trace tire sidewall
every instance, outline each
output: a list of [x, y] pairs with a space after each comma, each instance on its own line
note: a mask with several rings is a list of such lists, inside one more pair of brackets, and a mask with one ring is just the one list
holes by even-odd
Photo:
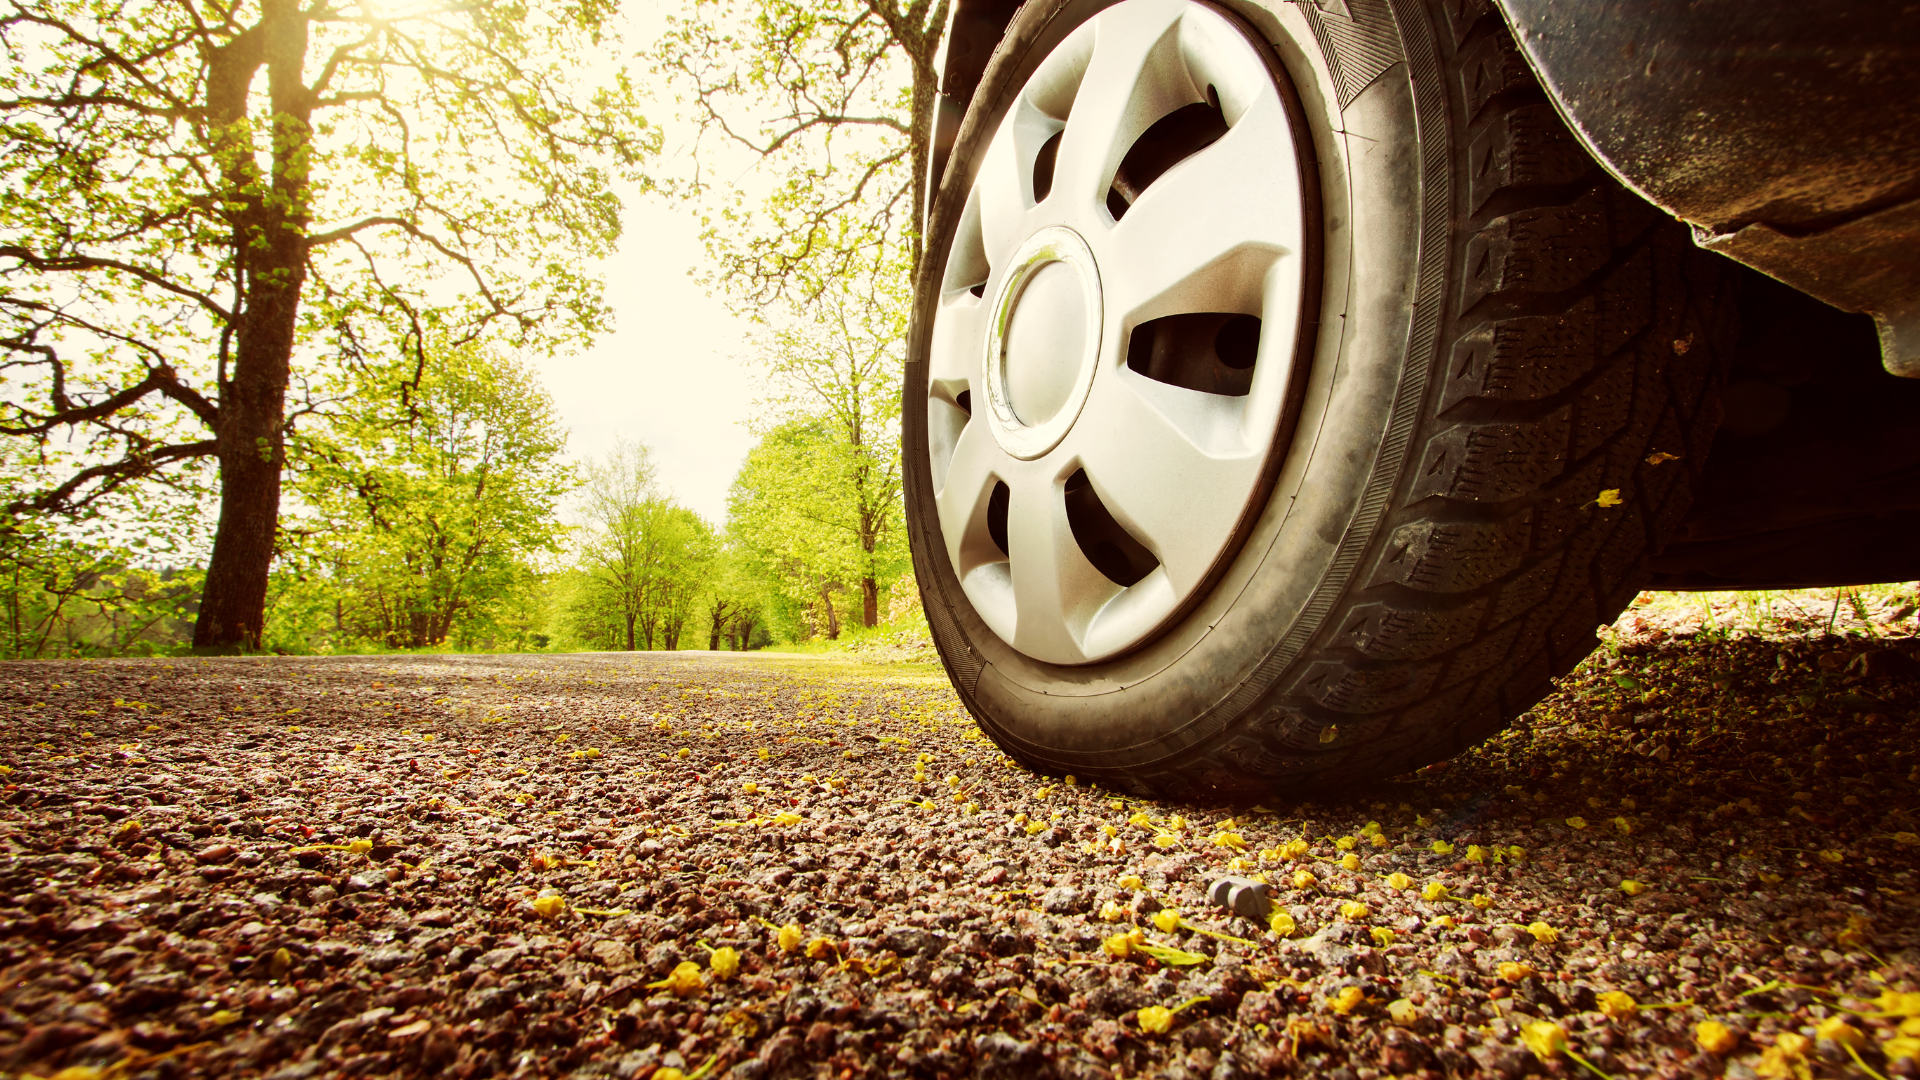
[[1418, 54], [1433, 55], [1425, 12], [1396, 7], [1384, 24], [1402, 58], [1358, 90], [1346, 91], [1303, 5], [1222, 4], [1266, 36], [1297, 93], [1318, 160], [1322, 221], [1320, 312], [1296, 417], [1266, 503], [1210, 590], [1150, 641], [1114, 659], [1072, 667], [1041, 663], [1018, 653], [991, 631], [969, 605], [948, 559], [934, 504], [927, 435], [927, 358], [934, 305], [976, 160], [1033, 70], [1066, 34], [1110, 5], [1082, 0], [1035, 0], [1022, 9], [996, 51], [956, 140], [933, 210], [917, 289], [904, 388], [905, 478], [908, 526], [928, 620], [963, 701], [1002, 747], [1039, 766], [1091, 776], [1109, 774], [1151, 787], [1155, 764], [1184, 754], [1256, 712], [1267, 741], [1324, 756], [1319, 722], [1265, 704], [1299, 678], [1296, 662], [1326, 626], [1375, 537], [1411, 451], [1411, 435], [1435, 349], [1435, 318], [1446, 285], [1435, 255], [1447, 250], [1452, 148], [1436, 76], [1422, 79]]

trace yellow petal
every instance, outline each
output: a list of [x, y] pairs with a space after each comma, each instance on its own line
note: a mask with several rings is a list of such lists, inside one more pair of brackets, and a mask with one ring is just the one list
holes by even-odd
[[1559, 932], [1550, 925], [1542, 921], [1536, 921], [1526, 928], [1539, 944], [1552, 944], [1558, 941]]
[[1523, 1026], [1521, 1034], [1523, 1043], [1542, 1061], [1552, 1060], [1567, 1049], [1567, 1039], [1565, 1031], [1551, 1021], [1539, 1020], [1530, 1022]]
[[1358, 871], [1361, 866], [1359, 857], [1349, 852], [1341, 858], [1339, 865], [1345, 870], [1351, 872]]
[[1638, 896], [1647, 891], [1648, 887], [1645, 883], [1631, 879], [1626, 879], [1621, 882], [1619, 886], [1622, 892], [1630, 896]]
[[1498, 964], [1496, 969], [1500, 978], [1509, 982], [1517, 983], [1522, 982], [1536, 974], [1535, 970], [1525, 963], [1510, 961], [1503, 961]]
[[1920, 1017], [1920, 992], [1898, 992], [1886, 989], [1875, 1001], [1877, 1011], [1889, 1016], [1910, 1017]]
[[1623, 504], [1620, 489], [1605, 489], [1600, 492], [1595, 501], [1597, 505], [1603, 508], [1609, 508]]
[[1412, 880], [1407, 874], [1396, 872], [1389, 875], [1385, 882], [1387, 886], [1395, 890], [1404, 890], [1411, 886]]
[[729, 946], [723, 946], [713, 951], [708, 958], [710, 968], [718, 978], [725, 979], [731, 978], [738, 971], [740, 964], [740, 955], [737, 950]]
[[704, 988], [705, 980], [698, 966], [690, 961], [683, 961], [676, 966], [666, 981], [666, 988], [676, 996], [687, 997], [698, 993]]
[[1357, 986], [1350, 985], [1341, 989], [1328, 1003], [1330, 1009], [1341, 1015], [1348, 1015], [1356, 1008], [1365, 1003], [1366, 997], [1364, 990]]
[[1723, 1023], [1710, 1019], [1699, 1022], [1695, 1027], [1694, 1037], [1697, 1044], [1710, 1053], [1723, 1056], [1732, 1052], [1739, 1046], [1740, 1035]]
[[796, 923], [789, 923], [779, 929], [777, 936], [777, 945], [783, 953], [792, 953], [800, 948], [804, 935], [802, 928]]
[[1178, 929], [1180, 924], [1180, 912], [1176, 909], [1164, 909], [1155, 913], [1151, 920], [1156, 928], [1163, 933], [1172, 933]]
[[1902, 1059], [1920, 1059], [1920, 1038], [1901, 1036], [1886, 1041], [1881, 1044], [1882, 1052], [1890, 1062]]
[[1842, 1018], [1835, 1016], [1819, 1022], [1816, 1026], [1816, 1036], [1858, 1049], [1864, 1047], [1866, 1041], [1864, 1035], [1855, 1027]]
[[1137, 1021], [1143, 1033], [1152, 1034], [1163, 1034], [1170, 1030], [1174, 1014], [1172, 1010], [1158, 1005], [1141, 1008], [1137, 1014]]
[[1403, 998], [1392, 1001], [1387, 1007], [1388, 1014], [1395, 1023], [1405, 1026], [1414, 1024], [1419, 1016], [1418, 1009], [1408, 1000]]
[[1270, 931], [1283, 937], [1291, 937], [1297, 930], [1296, 923], [1289, 912], [1275, 910], [1269, 918], [1269, 927]]
[[1597, 1009], [1610, 1019], [1617, 1020], [1630, 1019], [1637, 1014], [1639, 1006], [1632, 996], [1624, 992], [1615, 990], [1602, 993], [1596, 996]]
[[534, 910], [544, 919], [554, 919], [566, 909], [566, 902], [561, 896], [544, 896], [535, 899], [532, 903]]

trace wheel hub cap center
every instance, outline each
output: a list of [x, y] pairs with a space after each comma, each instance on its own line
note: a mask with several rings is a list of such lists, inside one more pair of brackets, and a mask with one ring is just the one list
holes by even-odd
[[1037, 231], [1018, 250], [995, 298], [986, 349], [986, 378], [993, 434], [1004, 449], [1016, 458], [1033, 459], [1054, 448], [1076, 421], [1091, 386], [1099, 350], [1103, 313], [1099, 276], [1091, 251], [1075, 231], [1057, 224]]

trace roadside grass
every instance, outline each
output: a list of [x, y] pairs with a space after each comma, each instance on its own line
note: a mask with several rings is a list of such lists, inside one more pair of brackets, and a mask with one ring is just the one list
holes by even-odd
[[1652, 632], [1680, 636], [1699, 634], [1728, 637], [1753, 636], [1774, 640], [1812, 635], [1867, 638], [1908, 637], [1920, 631], [1914, 616], [1920, 608], [1920, 581], [1809, 589], [1697, 592], [1642, 592], [1614, 624], [1614, 633], [1628, 635]]

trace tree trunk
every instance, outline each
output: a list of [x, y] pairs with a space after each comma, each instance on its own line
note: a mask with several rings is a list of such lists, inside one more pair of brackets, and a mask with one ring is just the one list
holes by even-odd
[[282, 481], [284, 401], [290, 365], [298, 285], [277, 290], [283, 301], [269, 320], [267, 310], [259, 310], [243, 330], [236, 369], [221, 410], [220, 452], [221, 508], [192, 643], [198, 648], [257, 650], [261, 645], [269, 574], [274, 552]]
[[233, 242], [245, 274], [244, 302], [235, 316], [233, 375], [222, 381], [216, 433], [222, 493], [221, 509], [194, 634], [195, 648], [259, 649], [263, 636], [265, 603], [276, 538], [284, 453], [285, 402], [307, 259], [309, 116], [314, 103], [301, 79], [307, 44], [307, 21], [295, 0], [263, 0], [261, 24], [229, 46], [235, 51], [209, 66], [208, 108], [217, 116], [233, 115], [236, 107], [244, 108], [246, 84], [264, 60], [274, 120], [270, 198], [251, 194], [257, 179], [250, 142], [234, 145], [223, 179], [243, 208], [236, 216]]
[[837, 640], [840, 631], [838, 617], [833, 604], [830, 591], [824, 590], [820, 593], [823, 603], [827, 620], [827, 640]]
[[873, 577], [869, 576], [862, 579], [863, 609], [863, 626], [870, 628], [877, 626], [879, 621], [878, 610], [878, 587], [877, 582]]
[[630, 610], [626, 615], [626, 630], [625, 647], [626, 651], [634, 651], [636, 642], [635, 629], [636, 616]]

